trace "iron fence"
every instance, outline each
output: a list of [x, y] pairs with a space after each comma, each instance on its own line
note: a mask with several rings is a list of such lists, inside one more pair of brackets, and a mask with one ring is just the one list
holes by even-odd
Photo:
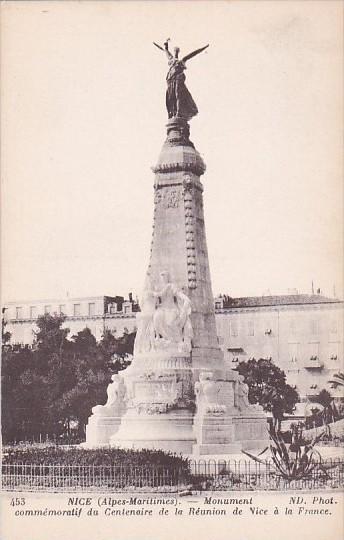
[[271, 460], [267, 460], [261, 463], [253, 461], [243, 460], [190, 460], [190, 470], [194, 479], [198, 478], [201, 485], [201, 489], [209, 489], [217, 491], [230, 490], [279, 490], [279, 491], [300, 489], [305, 490], [309, 489], [340, 488], [344, 486], [344, 460], [340, 458], [322, 460], [321, 465], [313, 469], [310, 474], [302, 478], [294, 479], [288, 479], [283, 477], [277, 470], [274, 464]]
[[341, 489], [344, 484], [344, 459], [327, 459], [322, 462], [322, 467], [317, 467], [305, 478], [290, 480], [283, 478], [276, 470], [271, 460], [261, 463], [243, 460], [199, 460], [189, 460], [189, 470], [178, 468], [166, 468], [162, 466], [137, 467], [129, 466], [62, 465], [36, 464], [2, 464], [2, 489], [8, 491], [31, 491], [54, 492], [88, 491], [109, 492], [141, 491], [154, 492], [177, 492], [187, 489], [195, 491], [262, 490], [328, 489]]
[[74, 491], [106, 491], [115, 492], [135, 490], [142, 488], [153, 490], [163, 487], [167, 490], [173, 486], [178, 486], [181, 482], [181, 472], [178, 468], [150, 467], [110, 466], [80, 465], [56, 465], [42, 464], [38, 465], [22, 464], [2, 464], [2, 489], [10, 491]]

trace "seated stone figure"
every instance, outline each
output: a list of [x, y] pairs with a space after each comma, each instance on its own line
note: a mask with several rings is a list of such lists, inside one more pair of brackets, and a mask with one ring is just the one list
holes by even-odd
[[179, 352], [189, 353], [191, 350], [191, 341], [193, 333], [190, 319], [191, 311], [191, 303], [188, 297], [172, 283], [168, 272], [165, 271], [160, 273], [161, 285], [161, 289], [155, 293], [159, 300], [158, 304], [153, 317], [153, 322], [156, 338], [156, 347], [162, 349], [166, 348], [171, 349], [175, 349]]
[[92, 408], [92, 413], [97, 415], [101, 415], [118, 414], [123, 410], [125, 403], [126, 390], [123, 377], [115, 373], [112, 377], [112, 382], [108, 385], [107, 392], [107, 401], [105, 405], [98, 405]]
[[160, 283], [154, 290], [150, 277], [146, 280], [144, 292], [142, 296], [142, 311], [137, 317], [137, 333], [134, 346], [134, 354], [138, 355], [161, 350], [184, 354], [189, 354], [191, 350], [191, 342], [193, 335], [192, 327], [190, 319], [191, 311], [191, 302], [187, 296], [171, 282], [169, 274], [166, 270], [160, 273]]

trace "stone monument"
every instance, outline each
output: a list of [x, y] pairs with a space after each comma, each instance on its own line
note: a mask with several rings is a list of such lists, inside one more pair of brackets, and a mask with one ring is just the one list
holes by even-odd
[[266, 445], [268, 435], [266, 418], [260, 406], [250, 406], [247, 396], [247, 389], [238, 373], [226, 367], [217, 336], [204, 223], [203, 200], [203, 188], [200, 178], [205, 173], [205, 163], [189, 138], [189, 120], [198, 113], [197, 107], [185, 84], [185, 62], [208, 47], [203, 47], [179, 60], [179, 48], [174, 48], [174, 55], [169, 51], [168, 39], [162, 47], [155, 45], [166, 53], [168, 60], [166, 103], [168, 115], [167, 136], [155, 167], [154, 200], [154, 216], [150, 260], [141, 301], [141, 311], [137, 316], [137, 331], [132, 364], [114, 377], [108, 389], [108, 400], [105, 405], [93, 407], [86, 431], [86, 446], [108, 444], [125, 448], [154, 448], [190, 454], [225, 454]]

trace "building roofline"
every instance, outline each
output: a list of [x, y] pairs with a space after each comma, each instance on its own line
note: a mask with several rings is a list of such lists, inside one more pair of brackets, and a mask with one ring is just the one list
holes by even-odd
[[114, 299], [117, 297], [124, 298], [123, 296], [117, 295], [116, 296], [110, 295], [98, 295], [96, 296], [70, 297], [66, 297], [42, 299], [37, 299], [22, 300], [24, 299], [18, 300], [11, 300], [2, 302], [2, 306], [4, 307], [7, 305], [31, 304], [36, 304], [53, 303], [60, 304], [63, 302], [67, 302], [74, 301], [103, 299], [107, 298]]
[[223, 308], [217, 308], [216, 311], [231, 309], [242, 308], [268, 307], [291, 306], [300, 306], [305, 305], [309, 306], [314, 305], [324, 305], [328, 304], [332, 305], [335, 304], [339, 305], [344, 304], [344, 301], [336, 298], [331, 298], [316, 294], [313, 295], [309, 294], [299, 294], [295, 295], [280, 295], [258, 296], [242, 297], [234, 298], [226, 296], [219, 296], [214, 300], [224, 299]]

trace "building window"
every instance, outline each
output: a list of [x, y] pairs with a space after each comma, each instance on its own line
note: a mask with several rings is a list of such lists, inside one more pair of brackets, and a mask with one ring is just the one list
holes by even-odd
[[73, 304], [73, 315], [76, 316], [80, 316], [81, 310], [81, 305], [79, 304]]
[[18, 319], [22, 318], [22, 307], [16, 307], [16, 319]]
[[311, 359], [315, 359], [319, 358], [319, 344], [318, 342], [316, 343], [309, 343], [308, 346], [309, 356]]
[[337, 332], [337, 321], [338, 320], [335, 319], [331, 320], [330, 327], [330, 332], [336, 334]]
[[95, 303], [89, 303], [88, 306], [88, 315], [92, 317], [93, 316], [95, 315]]
[[62, 314], [66, 314], [66, 305], [59, 305], [59, 312], [60, 316]]
[[30, 318], [33, 319], [37, 317], [37, 310], [36, 306], [31, 306], [30, 309]]
[[290, 343], [289, 346], [289, 358], [290, 362], [295, 363], [297, 362], [298, 358], [298, 343]]
[[252, 321], [248, 321], [248, 336], [254, 336], [254, 321], [250, 320]]
[[339, 351], [338, 343], [331, 343], [330, 345], [329, 343], [330, 360], [335, 361], [339, 360], [338, 359]]
[[44, 312], [45, 314], [49, 314], [51, 311], [51, 305], [45, 305], [44, 308]]
[[319, 327], [318, 320], [311, 320], [310, 323], [310, 328], [311, 334], [316, 335], [319, 333]]
[[231, 321], [230, 320], [229, 327], [229, 335], [233, 337], [238, 336], [238, 326], [237, 321], [233, 321], [235, 320]]

